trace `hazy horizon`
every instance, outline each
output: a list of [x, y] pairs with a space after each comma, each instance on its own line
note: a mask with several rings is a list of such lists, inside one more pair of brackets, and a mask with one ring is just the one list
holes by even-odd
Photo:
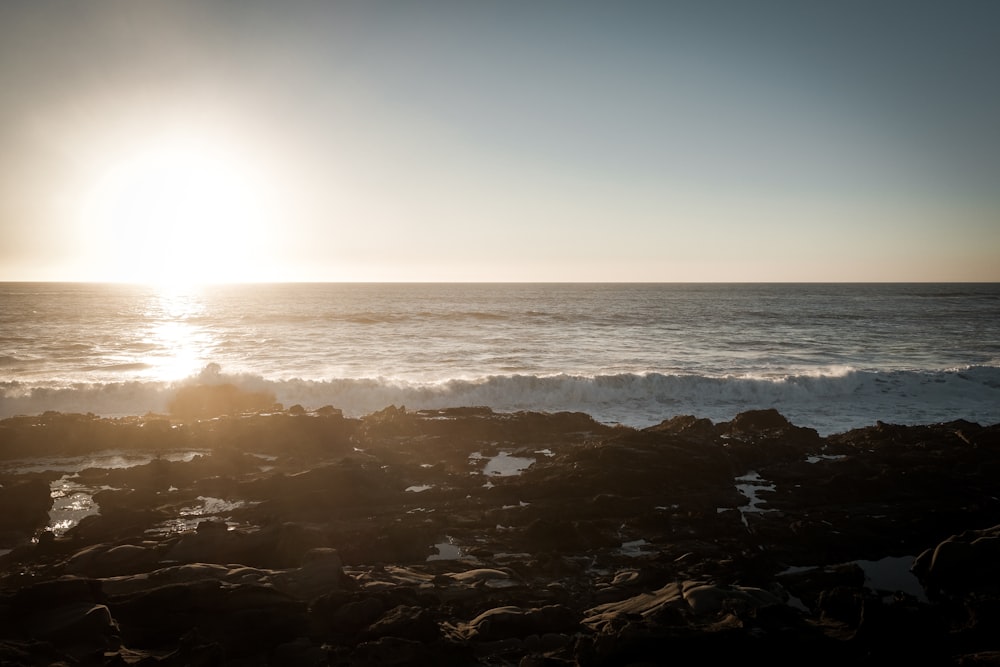
[[203, 281], [188, 283], [165, 283], [119, 280], [0, 280], [0, 284], [82, 284], [145, 287], [153, 289], [176, 289], [235, 286], [270, 285], [354, 285], [527, 285], [726, 285], [913, 285], [997, 285], [1000, 280], [874, 280], [870, 281], [850, 280], [825, 281], [821, 280], [729, 281], [640, 281], [618, 280], [601, 281], [587, 280], [552, 280], [546, 281], [506, 280], [296, 280]]
[[1000, 282], [1000, 3], [890, 0], [809, 5], [788, 0], [618, 3], [448, 2], [220, 3], [106, 0], [87, 3], [12, 1], [0, 6], [0, 259], [1, 281], [160, 283], [269, 282], [567, 282], [621, 283], [834, 282]]

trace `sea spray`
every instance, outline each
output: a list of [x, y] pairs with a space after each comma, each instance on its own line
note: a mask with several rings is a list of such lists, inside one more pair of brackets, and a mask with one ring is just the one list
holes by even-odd
[[796, 424], [831, 433], [885, 421], [901, 423], [932, 423], [960, 418], [983, 423], [1000, 423], [1000, 369], [993, 367], [970, 367], [933, 372], [923, 371], [878, 372], [837, 369], [828, 375], [816, 374], [774, 377], [714, 377], [652, 373], [603, 375], [594, 377], [563, 375], [541, 376], [518, 375], [426, 382], [380, 378], [293, 379], [271, 380], [252, 374], [200, 373], [180, 382], [138, 382], [74, 385], [67, 387], [32, 387], [23, 383], [5, 383], [0, 389], [0, 417], [54, 411], [87, 412], [108, 416], [166, 412], [180, 391], [206, 381], [232, 385], [247, 393], [267, 394], [286, 407], [298, 404], [309, 410], [332, 404], [349, 416], [363, 416], [392, 404], [418, 410], [480, 405], [507, 412], [526, 410], [585, 412], [602, 421], [644, 427], [681, 414], [692, 414], [720, 421], [746, 410], [775, 407]]

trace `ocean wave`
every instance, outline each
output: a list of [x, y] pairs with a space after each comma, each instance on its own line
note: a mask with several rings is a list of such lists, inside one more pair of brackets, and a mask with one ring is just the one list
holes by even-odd
[[86, 371], [125, 372], [129, 371], [142, 370], [154, 367], [151, 364], [143, 362], [128, 362], [126, 363], [104, 364], [81, 367], [81, 370]]
[[865, 371], [843, 366], [794, 375], [751, 375], [716, 377], [683, 374], [629, 373], [592, 376], [564, 375], [503, 375], [432, 382], [419, 382], [388, 378], [341, 378], [325, 380], [270, 379], [255, 375], [226, 374], [214, 363], [200, 373], [181, 382], [123, 382], [53, 386], [13, 382], [0, 383], [0, 417], [39, 413], [50, 410], [117, 416], [164, 412], [179, 388], [196, 384], [231, 383], [247, 391], [268, 392], [286, 407], [297, 404], [311, 410], [331, 404], [350, 416], [363, 416], [392, 404], [418, 410], [481, 404], [503, 413], [524, 410], [585, 412], [602, 421], [643, 427], [684, 413], [722, 421], [748, 409], [776, 408], [797, 424], [829, 434], [881, 421], [912, 424], [965, 419], [986, 424], [1000, 422], [1000, 367], [974, 366], [938, 371]]
[[352, 324], [396, 324], [414, 321], [428, 321], [459, 322], [473, 320], [503, 321], [525, 317], [541, 317], [549, 314], [534, 311], [520, 312], [522, 311], [499, 312], [468, 310], [445, 310], [439, 311], [425, 310], [397, 312], [387, 312], [383, 310], [363, 310], [361, 311], [328, 311], [317, 313], [272, 313], [243, 315], [240, 320], [250, 323], [278, 323], [283, 324], [300, 322], [312, 324], [318, 321], [332, 323], [342, 322]]

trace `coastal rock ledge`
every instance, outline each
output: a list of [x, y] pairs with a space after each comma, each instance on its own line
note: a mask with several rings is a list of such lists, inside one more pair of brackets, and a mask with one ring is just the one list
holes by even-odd
[[589, 666], [717, 663], [811, 665], [1000, 665], [1000, 428], [961, 421], [924, 426], [878, 425], [826, 437], [792, 424], [774, 410], [746, 412], [723, 424], [684, 415], [642, 430], [599, 423], [582, 413], [498, 413], [478, 407], [422, 411], [393, 407], [355, 420], [329, 407], [312, 413], [297, 406], [288, 410], [217, 418], [149, 416], [120, 419], [53, 413], [0, 420], [0, 665], [444, 665]]

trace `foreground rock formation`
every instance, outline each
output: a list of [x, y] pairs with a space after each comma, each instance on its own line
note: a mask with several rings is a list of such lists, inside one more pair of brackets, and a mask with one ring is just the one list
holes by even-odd
[[[481, 407], [416, 413], [393, 407], [361, 419], [347, 419], [331, 408], [312, 413], [296, 408], [273, 414], [179, 422], [156, 416], [117, 420], [52, 413], [0, 421], [0, 458], [11, 472], [0, 476], [0, 540], [9, 550], [0, 560], [0, 665], [616, 665], [728, 660], [782, 664], [1000, 664], [1000, 427], [961, 422], [912, 427], [883, 424], [824, 438], [769, 411], [745, 412], [726, 424], [682, 416], [644, 430], [602, 425], [581, 414], [497, 414]], [[54, 499], [45, 491], [64, 480], [88, 486], [99, 509], [64, 530], [47, 530]], [[45, 463], [107, 450], [147, 451], [149, 462], [125, 468], [46, 469]], [[29, 456], [43, 463], [29, 472], [11, 461]]]

